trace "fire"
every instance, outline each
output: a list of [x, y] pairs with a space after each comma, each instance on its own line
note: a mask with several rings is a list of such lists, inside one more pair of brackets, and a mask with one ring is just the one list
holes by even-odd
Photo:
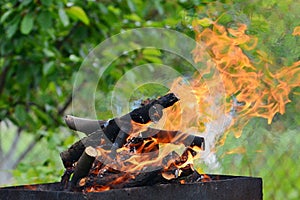
[[106, 191], [110, 190], [110, 187], [108, 186], [92, 186], [94, 187], [87, 188], [85, 192], [95, 192]]
[[[246, 149], [245, 148], [240, 146], [241, 147], [237, 147], [230, 150], [224, 153], [228, 155], [233, 154], [242, 154], [246, 152]], [[223, 156], [225, 156], [224, 154]]]
[[[107, 166], [111, 169], [113, 169], [130, 173], [134, 173], [146, 171], [150, 169], [153, 170], [163, 167], [167, 168], [174, 162], [178, 159], [178, 155], [171, 157], [173, 147], [169, 147], [169, 145], [162, 145], [161, 149], [158, 153], [157, 145], [159, 144], [155, 138], [150, 138], [145, 140], [144, 140], [139, 144], [135, 145], [126, 145], [118, 150], [116, 155], [112, 157], [111, 154], [111, 150], [105, 150], [101, 147], [97, 148], [99, 159], [100, 161], [104, 161]], [[195, 146], [190, 148], [190, 150], [186, 152], [183, 156], [183, 161], [181, 158], [180, 162], [177, 162], [176, 167], [179, 169], [184, 168], [188, 165], [192, 165], [195, 157], [196, 153], [193, 156], [192, 152], [200, 152], [201, 150], [199, 147]], [[95, 174], [99, 174], [103, 173], [103, 170], [98, 172], [97, 168], [93, 170]], [[168, 155], [171, 158], [164, 160]], [[181, 147], [183, 145], [175, 145]], [[133, 146], [136, 150], [132, 150]], [[121, 181], [115, 180], [118, 182], [123, 182]]]
[[[241, 130], [252, 117], [261, 117], [267, 119], [269, 125], [276, 113], [285, 114], [285, 105], [290, 102], [289, 95], [294, 87], [300, 87], [300, 61], [295, 62], [290, 66], [285, 66], [276, 70], [272, 69], [272, 62], [265, 53], [255, 48], [258, 41], [256, 37], [246, 34], [247, 26], [239, 23], [236, 29], [224, 27], [216, 22], [211, 22], [213, 27], [202, 29], [196, 19], [193, 24], [196, 35], [196, 39], [199, 44], [193, 51], [194, 59], [195, 62], [204, 62], [206, 58], [203, 52], [208, 52], [212, 59], [207, 62], [207, 69], [190, 81], [188, 85], [182, 83], [182, 79], [175, 80], [171, 89], [179, 98], [188, 99], [194, 99], [198, 103], [191, 105], [187, 105], [177, 104], [167, 111], [167, 116], [166, 127], [174, 129], [180, 129], [190, 127], [190, 122], [198, 122], [199, 125], [193, 127], [199, 130], [203, 130], [203, 124], [213, 119], [207, 108], [210, 108], [210, 103], [207, 98], [210, 94], [207, 82], [214, 81], [218, 74], [222, 80], [225, 90], [225, 96], [226, 100], [223, 105], [218, 105], [225, 110], [225, 113], [230, 113], [234, 107], [235, 114], [233, 126], [237, 130]], [[256, 51], [258, 56], [254, 61], [247, 56], [246, 51]], [[210, 80], [203, 80], [203, 76], [210, 73], [215, 67], [217, 70]], [[191, 114], [188, 118], [181, 116], [182, 110], [188, 110]], [[293, 35], [297, 35], [300, 27], [296, 27], [294, 31]], [[236, 132], [236, 137], [239, 137], [241, 132]], [[195, 108], [197, 112], [193, 111]]]
[[[166, 130], [179, 130], [187, 134], [200, 135], [206, 131], [208, 141], [214, 145], [218, 138], [210, 138], [209, 124], [213, 125], [214, 121], [222, 120], [221, 115], [230, 118], [229, 122], [224, 123], [220, 129], [222, 134], [227, 130], [235, 130], [235, 137], [240, 137], [243, 128], [252, 117], [263, 117], [270, 124], [276, 113], [285, 114], [285, 104], [290, 103], [289, 95], [294, 88], [300, 86], [300, 61], [296, 62], [291, 65], [275, 69], [272, 68], [273, 63], [266, 53], [257, 48], [258, 39], [246, 33], [247, 28], [246, 24], [238, 24], [238, 28], [227, 28], [211, 20], [211, 27], [202, 29], [195, 19], [193, 24], [198, 44], [192, 52], [196, 63], [205, 61], [206, 67], [200, 74], [196, 74], [192, 80], [187, 81], [182, 78], [175, 79], [170, 90], [180, 98], [180, 102], [169, 108], [165, 109], [163, 117], [155, 124], [150, 126]], [[139, 141], [134, 138], [140, 134], [140, 129], [147, 130], [149, 123], [132, 131], [132, 135], [127, 140], [127, 144], [115, 152], [101, 148], [96, 149], [100, 158], [109, 164], [109, 168], [125, 172], [124, 175], [112, 181], [111, 185], [118, 184], [133, 178], [133, 173], [154, 170], [162, 166], [166, 169], [175, 168], [176, 174], [170, 174], [168, 170], [162, 174], [164, 178], [171, 179], [181, 174], [184, 168], [189, 167], [194, 170], [194, 160], [198, 158], [194, 152], [201, 151], [197, 146], [185, 149], [181, 158], [170, 156], [174, 151], [174, 146], [167, 144], [161, 145], [157, 138], [152, 137]], [[214, 94], [225, 95], [217, 103], [211, 93], [209, 86], [214, 86]], [[86, 191], [102, 191], [111, 188], [108, 186], [94, 186]], [[225, 154], [245, 153], [244, 147], [238, 147]], [[247, 55], [247, 51], [255, 51], [258, 58], [250, 59]], [[97, 175], [103, 173], [94, 168], [91, 172]], [[203, 181], [210, 181], [209, 176], [203, 174]], [[220, 145], [225, 142], [226, 134], [219, 141]], [[293, 35], [298, 35], [300, 28], [295, 28]], [[222, 85], [216, 85], [216, 79], [220, 78]], [[210, 147], [208, 154], [214, 153], [214, 147]], [[207, 52], [210, 57], [209, 60], [203, 52]], [[178, 149], [183, 149], [183, 145], [177, 145]], [[202, 78], [208, 74], [210, 78]], [[185, 184], [184, 179], [179, 182]], [[163, 159], [169, 156], [170, 160]]]
[[297, 36], [295, 35], [300, 35], [300, 26], [299, 26], [295, 27], [295, 28], [292, 34], [292, 35]]
[[[166, 109], [162, 120], [156, 125], [168, 130], [181, 130], [185, 132], [197, 135], [206, 135], [206, 143], [211, 143], [206, 152], [207, 156], [211, 156], [214, 152], [215, 144], [223, 145], [227, 135], [232, 130], [237, 138], [241, 136], [243, 128], [249, 121], [252, 117], [258, 117], [265, 118], [268, 124], [272, 123], [273, 118], [277, 113], [284, 114], [286, 104], [290, 102], [289, 95], [293, 89], [300, 86], [300, 61], [294, 62], [291, 66], [274, 67], [274, 63], [271, 57], [266, 53], [257, 48], [258, 40], [256, 37], [246, 34], [247, 26], [244, 24], [238, 24], [236, 28], [227, 28], [221, 25], [216, 21], [209, 20], [212, 27], [202, 28], [199, 24], [199, 20], [194, 20], [193, 25], [196, 34], [195, 38], [198, 44], [193, 51], [194, 59], [195, 63], [205, 63], [206, 67], [200, 73], [196, 73], [194, 77], [190, 80], [185, 80], [180, 77], [173, 82], [170, 91], [176, 94], [181, 100], [170, 108]], [[222, 133], [210, 133], [209, 124], [216, 125], [222, 115], [230, 119], [228, 123], [221, 120]], [[238, 153], [244, 153], [246, 149], [242, 148], [233, 149], [227, 154]], [[210, 89], [213, 84], [214, 90], [214, 94], [223, 94], [223, 99], [218, 97], [214, 98]], [[246, 53], [251, 51], [256, 53], [257, 57], [253, 58], [249, 58]], [[299, 27], [295, 27], [293, 34], [295, 36], [299, 35]], [[221, 79], [222, 85], [215, 86], [217, 79]], [[213, 102], [219, 98], [221, 102]], [[208, 74], [209, 78], [202, 78]]]

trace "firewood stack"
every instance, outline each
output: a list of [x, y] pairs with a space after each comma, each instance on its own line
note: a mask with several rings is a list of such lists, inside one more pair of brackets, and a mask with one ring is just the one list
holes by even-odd
[[[148, 101], [140, 107], [123, 116], [108, 120], [95, 120], [85, 119], [68, 115], [64, 118], [68, 127], [73, 130], [85, 133], [86, 137], [82, 138], [60, 154], [64, 166], [66, 170], [61, 180], [62, 185], [65, 190], [89, 192], [94, 191], [100, 191], [112, 189], [168, 183], [183, 183], [191, 181], [197, 181], [207, 177], [199, 174], [194, 169], [191, 160], [199, 151], [204, 149], [204, 138], [177, 131], [160, 130], [149, 127], [152, 122], [156, 122], [160, 120], [163, 114], [163, 109], [171, 106], [180, 100], [172, 93], [170, 93], [157, 99]], [[182, 156], [173, 151], [161, 156], [160, 145], [168, 143], [184, 145], [185, 149]]]

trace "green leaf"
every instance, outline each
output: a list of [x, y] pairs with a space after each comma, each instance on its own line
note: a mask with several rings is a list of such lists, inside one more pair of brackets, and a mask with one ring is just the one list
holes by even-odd
[[21, 3], [22, 6], [26, 6], [32, 2], [32, 0], [23, 0]]
[[0, 23], [3, 23], [9, 16], [13, 11], [14, 10], [9, 10], [3, 14], [0, 19]]
[[24, 125], [26, 121], [27, 115], [27, 113], [24, 106], [22, 105], [17, 105], [15, 109], [16, 109], [15, 112], [16, 118], [18, 122], [20, 125]]
[[208, 18], [205, 18], [197, 20], [198, 24], [199, 24], [204, 27], [207, 27], [211, 25], [212, 24], [212, 20]]
[[[233, 17], [229, 14], [225, 13], [219, 18], [218, 23], [222, 24], [226, 24], [232, 21], [233, 19]], [[208, 22], [210, 22], [210, 23], [205, 24], [208, 26], [211, 24], [211, 21], [209, 18], [209, 21], [207, 19], [207, 23]], [[203, 18], [206, 19], [208, 18]]]
[[44, 48], [43, 51], [44, 54], [48, 57], [54, 57], [55, 55], [55, 53], [49, 49]]
[[157, 10], [159, 14], [159, 15], [163, 15], [164, 13], [164, 9], [160, 1], [154, 1], [154, 6]]
[[59, 16], [64, 26], [68, 26], [70, 22], [69, 23], [69, 18], [66, 13], [64, 9], [62, 8], [60, 8], [59, 11]]
[[43, 5], [47, 6], [51, 6], [52, 2], [52, 0], [40, 0]]
[[142, 57], [152, 63], [162, 63], [162, 60], [158, 57], [150, 55], [145, 55]]
[[89, 19], [85, 12], [81, 7], [77, 6], [73, 6], [71, 7], [66, 9], [67, 14], [71, 17], [75, 19], [77, 19], [83, 22], [84, 24], [89, 25], [90, 23]]
[[44, 125], [51, 124], [51, 120], [52, 121], [50, 117], [44, 112], [35, 107], [32, 107], [32, 109], [38, 118]]
[[37, 21], [42, 28], [44, 29], [48, 29], [52, 27], [52, 17], [50, 12], [49, 11], [46, 11], [42, 12], [38, 15], [37, 20]]
[[107, 6], [105, 6], [101, 3], [99, 3], [97, 4], [99, 9], [100, 9], [101, 13], [106, 14], [108, 13], [108, 9], [105, 7]]
[[34, 20], [33, 15], [32, 13], [28, 13], [28, 15], [27, 13], [23, 19], [22, 18], [21, 24], [21, 28], [20, 26], [21, 33], [25, 34], [26, 35], [30, 33], [33, 27]]
[[20, 20], [20, 18], [18, 18], [15, 22], [8, 27], [6, 31], [7, 37], [10, 38], [14, 35], [18, 28]]
[[55, 68], [54, 61], [50, 61], [50, 62], [44, 64], [43, 69], [43, 75], [48, 75], [54, 72], [55, 70]]
[[146, 48], [144, 49], [143, 49], [142, 53], [145, 55], [160, 56], [161, 56], [161, 51], [159, 49], [151, 48]]
[[131, 12], [135, 12], [136, 10], [135, 6], [133, 2], [134, 1], [128, 0], [127, 0], [127, 4]]
[[141, 22], [142, 20], [137, 14], [133, 13], [129, 15], [125, 15], [124, 18], [129, 19], [127, 20], [137, 21]]

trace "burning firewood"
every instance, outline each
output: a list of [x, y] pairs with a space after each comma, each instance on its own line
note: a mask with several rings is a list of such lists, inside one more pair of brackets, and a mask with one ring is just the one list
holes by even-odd
[[[60, 154], [61, 158], [66, 169], [66, 171], [62, 178], [63, 188], [68, 188], [74, 191], [83, 190], [87, 191], [90, 188], [98, 187], [98, 190], [103, 190], [109, 188], [120, 188], [147, 185], [168, 182], [181, 176], [190, 176], [194, 171], [189, 159], [196, 155], [195, 146], [197, 150], [204, 150], [204, 138], [176, 131], [160, 130], [144, 126], [150, 122], [156, 122], [162, 117], [163, 109], [171, 106], [179, 100], [173, 93], [164, 96], [156, 100], [149, 101], [144, 105], [123, 116], [106, 121], [85, 119], [68, 115], [65, 119], [66, 124], [70, 129], [84, 132], [87, 136], [76, 142], [68, 149]], [[181, 156], [174, 152], [162, 158], [159, 157], [159, 143], [165, 143], [182, 144], [187, 148]], [[148, 158], [150, 164], [143, 166], [139, 171], [130, 171], [134, 166], [131, 162], [137, 163]], [[115, 163], [115, 165], [109, 166], [103, 163], [100, 159], [104, 159], [108, 163]], [[150, 170], [152, 162], [160, 165]], [[113, 168], [118, 165], [125, 167], [120, 170]], [[69, 183], [70, 175], [74, 172], [71, 181], [71, 188]], [[127, 167], [129, 171], [125, 171]]]
[[125, 144], [126, 140], [131, 132], [137, 127], [136, 124], [146, 124], [152, 121], [158, 121], [162, 116], [162, 109], [166, 108], [171, 106], [179, 100], [172, 92], [156, 100], [152, 101], [148, 104], [136, 109], [125, 115], [118, 118], [112, 119], [103, 124], [101, 130], [99, 124], [103, 122], [95, 120], [87, 120], [80, 118], [75, 118], [68, 115], [66, 122], [73, 130], [77, 128], [76, 124], [78, 123], [80, 125], [78, 129], [86, 133], [91, 132], [91, 127], [99, 130], [96, 131], [72, 145], [68, 150], [61, 153], [61, 158], [65, 167], [71, 167], [73, 163], [77, 161], [84, 150], [86, 146], [91, 146], [95, 147], [99, 145], [101, 140], [109, 139], [113, 144], [112, 148], [120, 148]]
[[[168, 183], [175, 182], [180, 183], [180, 179], [169, 178], [172, 176], [176, 178], [181, 177], [187, 177], [195, 173], [193, 169], [192, 169], [191, 165], [187, 165], [184, 170], [180, 172], [175, 165], [177, 165], [184, 162], [182, 157], [180, 157], [176, 152], [172, 152], [165, 157], [164, 158], [162, 164], [162, 168], [156, 169], [151, 171], [143, 172], [137, 172], [133, 173], [129, 172], [124, 172], [112, 173], [105, 171], [103, 174], [96, 176], [92, 174], [82, 179], [78, 184], [78, 188], [84, 188], [84, 191], [91, 191], [92, 188], [97, 190], [116, 189], [133, 187], [140, 186], [148, 186], [158, 184]], [[167, 173], [170, 177], [165, 177]]]
[[100, 120], [94, 120], [81, 118], [68, 115], [64, 118], [67, 125], [70, 129], [79, 131], [84, 133], [88, 135], [93, 132], [97, 130], [105, 128], [106, 130], [105, 135], [113, 142], [116, 138], [119, 132], [120, 131], [116, 131], [121, 128], [123, 131], [132, 127], [132, 121], [141, 124], [146, 124], [152, 121], [158, 121], [162, 116], [162, 109], [167, 108], [171, 106], [179, 100], [172, 92], [156, 100], [149, 101], [149, 104], [143, 104], [143, 106], [139, 108], [135, 109], [129, 113], [119, 118], [116, 118], [108, 121]]
[[[152, 185], [159, 182], [161, 183], [166, 182], [162, 175], [162, 171], [166, 170], [163, 168], [159, 168], [154, 170], [149, 171], [133, 172], [122, 172], [120, 171], [116, 173], [116, 171], [112, 172], [108, 170], [104, 170], [96, 176], [92, 172], [91, 175], [84, 178], [78, 183], [78, 187], [90, 188], [95, 186], [102, 187], [108, 186], [111, 189], [115, 189], [127, 187], [141, 186], [148, 185]], [[170, 163], [174, 162], [176, 158], [178, 160], [180, 156], [174, 152], [172, 152], [163, 159], [162, 167], [167, 168]], [[98, 171], [95, 168], [90, 171]], [[100, 166], [96, 166], [96, 168], [98, 167]]]
[[77, 162], [80, 157], [84, 151], [87, 146], [89, 146], [96, 147], [100, 145], [102, 140], [103, 140], [103, 132], [99, 130], [92, 133], [87, 137], [85, 137], [75, 143], [67, 150], [60, 153], [61, 158], [66, 169], [72, 167], [75, 162]]
[[84, 177], [87, 176], [97, 156], [97, 150], [94, 148], [90, 146], [86, 148], [84, 152], [79, 159], [77, 164], [74, 170], [74, 173], [71, 180], [71, 185], [74, 186], [77, 184], [78, 180], [79, 180]]

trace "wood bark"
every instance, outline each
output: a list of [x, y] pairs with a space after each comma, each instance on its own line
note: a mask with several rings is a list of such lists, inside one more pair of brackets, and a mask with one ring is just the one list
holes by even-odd
[[[171, 93], [155, 100], [151, 100], [141, 107], [136, 109], [125, 115], [107, 121], [86, 119], [69, 115], [65, 117], [65, 122], [70, 129], [85, 133], [87, 136], [76, 142], [68, 149], [60, 154], [61, 158], [66, 169], [66, 173], [62, 176], [62, 184], [67, 186], [73, 191], [78, 191], [87, 190], [92, 187], [108, 187], [112, 189], [140, 186], [147, 186], [157, 184], [174, 182], [179, 183], [181, 178], [189, 177], [188, 180], [191, 179], [199, 178], [198, 173], [195, 174], [192, 164], [185, 163], [189, 156], [195, 156], [197, 153], [193, 147], [196, 146], [203, 150], [205, 149], [204, 138], [177, 131], [160, 130], [151, 128], [144, 125], [150, 122], [155, 122], [161, 119], [163, 113], [163, 109], [171, 106], [179, 100], [173, 93]], [[183, 154], [180, 157], [176, 152], [172, 152], [163, 158], [160, 168], [152, 171], [130, 172], [123, 172], [107, 168], [102, 162], [96, 159], [98, 151], [94, 148], [101, 148], [111, 151], [110, 158], [114, 158], [118, 148], [128, 145], [133, 152], [140, 153], [154, 152], [158, 156], [159, 143], [164, 143], [183, 144], [186, 148]], [[69, 184], [70, 174], [74, 173]], [[134, 133], [129, 140], [127, 140], [133, 132]], [[138, 137], [132, 137], [137, 135], [138, 132]]]
[[[96, 186], [104, 187], [108, 186], [111, 189], [127, 188], [131, 187], [140, 186], [148, 186], [158, 184], [167, 183], [172, 181], [171, 179], [167, 179], [162, 175], [165, 173], [173, 174], [174, 179], [180, 178], [176, 174], [176, 170], [178, 170], [174, 164], [176, 161], [180, 162], [181, 158], [176, 152], [171, 152], [170, 154], [164, 157], [161, 168], [152, 171], [131, 173], [127, 172], [120, 172], [112, 173], [110, 172], [95, 176], [93, 174], [81, 180], [77, 185], [80, 188], [86, 188]], [[181, 173], [181, 176], [187, 176], [193, 173], [193, 170], [190, 165], [183, 169], [185, 173]]]
[[88, 136], [83, 138], [75, 143], [68, 149], [60, 153], [60, 156], [64, 165], [65, 169], [66, 168], [72, 167], [75, 162], [77, 162], [80, 157], [84, 151], [87, 146], [90, 146], [95, 147], [100, 146], [102, 141], [104, 141], [103, 134], [102, 130], [97, 130], [99, 131], [94, 132]]
[[94, 148], [90, 146], [88, 146], [83, 153], [79, 159], [74, 169], [74, 173], [71, 180], [71, 187], [75, 187], [78, 181], [82, 178], [87, 176], [97, 156], [97, 150]]
[[107, 121], [101, 120], [96, 120], [88, 119], [77, 117], [71, 115], [67, 115], [64, 119], [67, 126], [71, 129], [77, 131], [79, 131], [88, 135], [102, 128], [106, 122]]
[[[66, 122], [70, 128], [83, 131], [89, 135], [78, 141], [71, 146], [68, 150], [61, 152], [60, 156], [64, 164], [65, 168], [72, 166], [73, 163], [77, 161], [82, 154], [86, 146], [90, 146], [95, 147], [99, 145], [101, 139], [105, 140], [109, 147], [109, 143], [114, 143], [110, 147], [113, 153], [118, 148], [122, 147], [125, 143], [130, 134], [133, 129], [136, 131], [135, 123], [140, 124], [146, 124], [152, 121], [159, 120], [162, 116], [162, 109], [166, 108], [171, 106], [179, 100], [173, 93], [169, 93], [169, 94], [152, 101], [148, 104], [136, 109], [125, 115], [118, 118], [112, 119], [106, 122], [97, 120], [85, 120], [81, 118], [75, 118], [70, 116], [66, 118]], [[98, 128], [98, 126], [103, 127], [90, 134], [90, 132], [95, 128]], [[76, 126], [76, 122], [80, 124], [80, 128]], [[91, 126], [92, 128], [86, 128]]]

